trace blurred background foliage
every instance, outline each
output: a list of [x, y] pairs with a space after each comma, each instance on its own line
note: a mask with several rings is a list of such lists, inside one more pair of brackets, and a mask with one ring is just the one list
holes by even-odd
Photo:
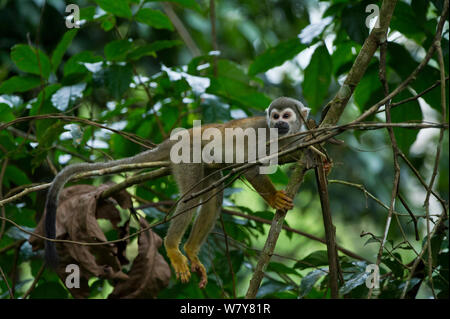
[[[262, 114], [272, 99], [282, 95], [297, 98], [312, 108], [312, 115], [318, 122], [323, 107], [337, 92], [368, 34], [366, 6], [377, 1], [217, 0], [215, 13], [217, 51], [212, 36], [208, 0], [174, 0], [164, 4], [158, 1], [124, 0], [70, 1], [81, 8], [81, 28], [68, 29], [65, 24], [67, 2], [60, 0], [0, 0], [0, 122], [5, 123], [20, 117], [56, 113], [90, 119], [157, 144], [175, 127], [190, 127], [194, 118], [209, 123]], [[326, 147], [335, 164], [330, 176], [329, 191], [338, 244], [366, 259], [362, 262], [339, 253], [346, 283], [340, 293], [355, 298], [365, 298], [367, 294], [365, 266], [375, 262], [379, 244], [375, 239], [383, 235], [387, 211], [357, 188], [339, 183], [339, 180], [361, 185], [388, 206], [393, 178], [392, 151], [386, 129], [373, 131], [347, 131], [339, 136], [346, 144]], [[70, 163], [123, 158], [144, 151], [143, 147], [105, 129], [59, 119], [26, 120], [0, 131], [0, 196], [4, 198], [16, 192], [18, 187], [51, 181], [55, 171]], [[223, 219], [229, 242], [228, 258], [220, 221], [203, 247], [200, 258], [210, 272], [207, 289], [200, 290], [195, 283], [181, 284], [172, 278], [169, 286], [160, 292], [160, 298], [233, 298], [233, 275], [238, 298], [245, 295], [252, 272], [268, 231], [268, 225], [223, 213]], [[257, 297], [292, 298], [327, 298], [326, 247], [321, 243], [288, 231], [283, 231]], [[413, 71], [431, 45], [443, 1], [407, 0], [397, 2], [389, 33], [387, 68], [389, 87], [393, 89]], [[382, 289], [375, 294], [380, 298], [398, 298], [409, 274], [404, 266], [417, 256], [402, 236], [399, 221], [412, 248], [420, 252], [426, 236], [424, 200], [427, 193], [402, 161], [400, 191], [419, 221], [420, 240], [415, 240], [413, 222], [400, 202], [395, 209], [401, 214], [392, 221], [381, 266]], [[42, 252], [32, 252], [26, 235], [10, 223], [2, 222], [0, 232], [0, 263], [17, 297], [24, 297], [42, 266]], [[289, 227], [320, 237], [325, 236], [314, 174], [309, 171], [286, 221]], [[394, 129], [399, 146], [426, 180], [430, 179], [439, 135], [437, 129], [419, 130]], [[378, 77], [379, 54], [376, 54], [341, 118], [341, 124], [352, 120], [384, 96]], [[274, 213], [245, 182], [237, 181], [225, 193], [225, 208], [270, 220]], [[392, 110], [393, 121], [440, 121], [440, 92], [437, 88], [417, 99]], [[26, 229], [33, 230], [42, 215], [46, 191], [32, 193], [2, 207], [2, 214]], [[177, 199], [178, 192], [171, 176], [129, 188], [139, 207], [139, 199], [152, 202]], [[448, 227], [433, 244], [435, 261], [434, 282], [438, 297], [448, 297]], [[44, 270], [28, 298], [69, 298], [70, 294], [52, 270]], [[394, 102], [410, 97], [432, 86], [440, 78], [437, 60], [433, 59], [416, 80]], [[446, 131], [435, 190], [447, 202], [449, 193], [448, 136]], [[413, 277], [408, 298], [430, 298], [431, 292], [423, 274]], [[92, 298], [106, 298], [112, 289], [105, 279], [91, 278]], [[290, 170], [287, 164], [270, 177], [282, 189], [289, 179]], [[166, 216], [155, 207], [138, 210], [151, 222]], [[448, 69], [448, 23], [442, 41], [445, 62]], [[429, 211], [435, 216], [442, 212], [439, 202], [432, 198]], [[10, 298], [6, 284], [0, 276], [0, 298]], [[112, 177], [102, 177], [83, 181], [97, 185]], [[154, 228], [161, 237], [165, 235], [167, 224]], [[369, 119], [384, 122], [384, 113]], [[125, 178], [123, 174], [111, 178], [117, 183]], [[190, 38], [180, 37], [180, 27]], [[360, 236], [363, 231], [377, 237]]]

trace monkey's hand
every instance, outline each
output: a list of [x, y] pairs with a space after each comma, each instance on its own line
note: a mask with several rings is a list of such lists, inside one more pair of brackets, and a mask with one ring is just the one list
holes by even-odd
[[287, 195], [285, 191], [281, 190], [282, 191], [276, 191], [276, 192], [272, 197], [270, 202], [270, 206], [276, 209], [285, 210], [289, 210], [293, 208], [293, 200]]
[[182, 283], [186, 283], [189, 282], [190, 278], [190, 273], [187, 258], [180, 252], [178, 248], [166, 248], [167, 255], [169, 258], [174, 269], [176, 274], [176, 278], [181, 280]]
[[189, 260], [191, 264], [191, 272], [196, 272], [200, 277], [199, 288], [202, 289], [206, 287], [208, 281], [207, 279], [207, 275], [206, 270], [204, 266], [200, 261], [195, 250], [188, 248], [190, 247], [186, 245], [185, 244], [184, 249]]

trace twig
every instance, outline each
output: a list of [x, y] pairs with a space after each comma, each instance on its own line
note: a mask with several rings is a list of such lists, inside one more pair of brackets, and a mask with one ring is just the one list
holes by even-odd
[[[13, 134], [22, 138], [30, 140], [34, 142], [38, 142], [37, 138], [34, 135], [28, 134], [17, 129], [11, 126], [6, 129], [9, 131]], [[59, 145], [54, 145], [53, 147], [63, 152], [79, 158], [86, 162], [93, 162], [92, 160], [87, 157], [84, 156]]]
[[14, 295], [8, 282], [7, 278], [4, 273], [2, 268], [0, 265], [0, 274], [2, 277], [8, 289], [10, 295], [10, 299], [14, 299]]
[[193, 57], [201, 56], [201, 52], [182, 22], [174, 11], [172, 7], [169, 3], [165, 2], [162, 2], [163, 9], [173, 24], [178, 33], [190, 51]]
[[[6, 168], [8, 164], [9, 160], [6, 156], [5, 158], [0, 171], [0, 201], [4, 200], [3, 199], [3, 179], [5, 174]], [[4, 233], [5, 227], [5, 221], [2, 221], [0, 228], [0, 241], [2, 238]], [[4, 217], [6, 216], [5, 209], [2, 205], [1, 210], [1, 216]]]
[[[135, 169], [149, 168], [167, 166], [171, 163], [163, 161], [161, 162], [154, 162], [135, 164], [124, 164], [109, 168], [85, 172], [74, 175], [71, 179], [78, 179], [100, 175], [98, 176], [105, 175]], [[17, 194], [0, 201], [0, 206], [4, 206], [6, 204], [14, 201], [24, 196], [29, 193], [40, 190], [50, 187], [52, 183], [45, 183], [25, 189], [21, 192]]]
[[[396, 4], [397, 0], [383, 0], [379, 16], [380, 28], [374, 28], [365, 41], [343, 84], [336, 95], [328, 105], [330, 105], [320, 125], [322, 127], [336, 124], [345, 108], [357, 85], [362, 78], [370, 62], [378, 47], [378, 45], [384, 38], [387, 32]], [[361, 120], [356, 121], [360, 122]]]
[[9, 127], [17, 123], [34, 120], [49, 119], [59, 119], [63, 121], [72, 122], [78, 122], [89, 125], [94, 126], [108, 130], [120, 135], [126, 139], [132, 142], [142, 146], [148, 149], [154, 148], [155, 144], [151, 143], [147, 140], [133, 134], [113, 129], [88, 119], [58, 114], [45, 114], [41, 115], [38, 115], [21, 117], [9, 122], [0, 124], [0, 131]]
[[[215, 0], [210, 0], [210, 19], [211, 29], [212, 43], [213, 49], [214, 51], [218, 51], [217, 39], [216, 30], [215, 8]], [[218, 73], [217, 64], [217, 55], [213, 55], [213, 71], [214, 77], [217, 77], [217, 71]]]
[[[433, 188], [435, 179], [437, 175], [440, 159], [441, 148], [442, 142], [444, 135], [444, 131], [442, 128], [440, 131], [433, 170], [429, 185], [427, 191], [426, 198], [424, 202], [427, 217], [426, 220], [427, 233], [428, 251], [428, 281], [429, 281], [431, 290], [435, 299], [437, 298], [434, 286], [432, 275], [432, 250], [430, 234], [430, 223], [429, 202], [431, 191], [429, 191]], [[445, 123], [446, 117], [446, 96], [445, 73], [445, 68], [442, 50], [441, 45], [441, 39], [435, 41], [435, 44], [439, 63], [441, 82], [442, 82], [441, 89], [441, 118], [443, 123]]]
[[133, 185], [142, 183], [146, 181], [155, 179], [170, 174], [170, 168], [162, 168], [160, 169], [143, 174], [133, 176], [120, 183], [114, 185], [103, 191], [99, 198], [103, 199], [109, 197], [113, 194], [129, 187]]
[[417, 220], [416, 216], [415, 216], [411, 210], [403, 197], [400, 193], [398, 193], [398, 197], [410, 216], [413, 222], [415, 233], [415, 238], [417, 241], [420, 240], [418, 229]]
[[26, 299], [32, 291], [33, 291], [37, 284], [45, 269], [45, 263], [43, 263], [41, 267], [35, 277], [32, 284], [22, 297], [22, 299]]
[[322, 162], [322, 158], [317, 158], [317, 165], [315, 168], [315, 173], [318, 190], [322, 211], [327, 249], [329, 268], [329, 285], [331, 292], [331, 298], [336, 299], [339, 297], [338, 290], [339, 290], [338, 279], [343, 283], [342, 273], [340, 272], [340, 268], [336, 246], [336, 233], [335, 226], [333, 225], [328, 192], [326, 174]]
[[[399, 151], [396, 139], [395, 134], [392, 127], [387, 128], [392, 147], [393, 152], [394, 170], [394, 174], [393, 187], [391, 193], [390, 205], [383, 237], [382, 239], [377, 257], [376, 265], [379, 266], [382, 256], [389, 231], [390, 226], [395, 205], [395, 202], [398, 192], [400, 180], [400, 166], [398, 161], [398, 157]], [[380, 45], [380, 70], [379, 74], [384, 90], [385, 97], [389, 95], [389, 89], [386, 77], [386, 65], [387, 43], [388, 42], [384, 41]], [[390, 101], [391, 100], [387, 100], [385, 105], [386, 115], [386, 122], [391, 124]], [[370, 299], [374, 288], [370, 288], [368, 294], [368, 299]]]
[[[250, 215], [235, 211], [232, 211], [227, 209], [223, 209], [222, 212], [226, 214], [237, 216], [262, 223], [270, 225], [272, 221], [256, 216]], [[289, 232], [295, 233], [310, 239], [316, 241], [326, 244], [326, 240], [305, 232], [295, 229], [283, 224], [282, 229], [283, 229]], [[368, 263], [372, 263], [363, 257], [352, 252], [338, 245], [337, 244], [337, 249], [346, 255], [350, 257], [354, 258], [358, 260], [367, 261]]]
[[224, 236], [226, 252], [227, 259], [229, 266], [232, 278], [232, 286], [233, 298], [236, 299], [236, 288], [235, 275], [232, 264], [229, 252], [228, 241], [228, 235], [225, 229], [225, 225], [224, 224], [222, 215], [220, 215], [220, 220]]
[[[421, 97], [427, 93], [431, 91], [435, 88], [440, 85], [441, 81], [442, 80], [437, 80], [433, 85], [421, 92], [420, 93], [413, 96], [405, 99], [401, 101], [395, 103], [391, 103], [391, 109], [393, 109], [393, 108], [409, 102], [412, 101], [416, 100]], [[378, 113], [385, 112], [385, 110], [383, 109], [381, 109], [376, 112]], [[447, 76], [445, 80], [448, 81], [449, 77]]]
[[[251, 279], [249, 287], [245, 298], [250, 299], [255, 298], [264, 274], [265, 269], [267, 266], [274, 251], [277, 240], [283, 225], [286, 214], [286, 211], [280, 210], [276, 210], [266, 242], [257, 263], [256, 268]], [[287, 186], [286, 191], [287, 195], [292, 198], [294, 197], [303, 181], [304, 175], [306, 171], [306, 165], [303, 159], [306, 156], [302, 152], [302, 157], [298, 162]]]

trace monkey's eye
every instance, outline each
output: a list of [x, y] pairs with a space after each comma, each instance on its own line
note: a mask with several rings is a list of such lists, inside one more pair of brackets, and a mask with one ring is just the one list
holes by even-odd
[[273, 116], [274, 119], [279, 119], [280, 115], [278, 113], [274, 113]]
[[288, 119], [291, 115], [290, 113], [284, 113], [283, 116], [284, 119]]

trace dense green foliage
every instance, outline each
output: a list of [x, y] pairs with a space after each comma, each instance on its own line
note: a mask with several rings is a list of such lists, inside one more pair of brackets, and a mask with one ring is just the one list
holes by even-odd
[[[148, 144], [161, 142], [175, 127], [191, 127], [193, 119], [201, 119], [203, 123], [223, 122], [234, 118], [261, 114], [273, 98], [284, 95], [298, 98], [311, 108], [313, 117], [319, 122], [322, 109], [337, 92], [370, 31], [366, 26], [366, 6], [375, 1], [295, 1], [259, 1], [217, 0], [215, 13], [217, 53], [211, 31], [209, 0], [174, 0], [169, 2], [182, 24], [177, 24], [159, 1], [121, 0], [70, 1], [80, 6], [81, 28], [68, 29], [65, 24], [65, 1], [0, 0], [0, 125], [16, 120], [14, 124], [0, 130], [0, 201], [36, 183], [50, 182], [57, 171], [70, 163], [124, 158], [145, 150], [135, 139]], [[386, 129], [368, 131], [352, 130], [338, 135], [346, 144], [325, 146], [335, 163], [330, 178], [329, 191], [338, 244], [365, 259], [359, 260], [339, 253], [345, 282], [340, 286], [340, 294], [354, 298], [367, 298], [366, 266], [375, 262], [385, 228], [388, 211], [358, 188], [340, 183], [344, 181], [361, 185], [389, 208], [394, 173], [391, 143]], [[199, 255], [208, 270], [208, 287], [200, 291], [195, 274], [190, 284], [180, 284], [173, 275], [169, 286], [158, 293], [160, 298], [222, 298], [243, 297], [268, 231], [268, 225], [234, 215], [222, 214], [224, 229], [220, 220]], [[423, 205], [427, 192], [405, 162], [401, 161], [400, 193], [418, 220], [419, 241], [415, 239], [414, 224], [404, 205], [398, 200], [381, 260], [380, 289], [373, 294], [379, 298], [399, 298], [409, 275], [408, 268], [427, 241], [426, 211]], [[326, 245], [284, 229], [257, 297], [290, 298], [328, 298], [327, 262]], [[444, 1], [398, 0], [391, 23], [386, 64], [389, 91], [395, 89], [418, 65], [431, 45]], [[0, 265], [16, 297], [23, 297], [38, 275], [37, 283], [28, 298], [71, 298], [70, 294], [56, 274], [48, 269], [39, 274], [43, 264], [42, 251], [33, 252], [27, 240], [30, 236], [3, 219], [0, 223]], [[439, 134], [437, 129], [426, 130], [394, 128], [398, 144], [428, 185], [432, 175]], [[287, 226], [322, 238], [324, 234], [321, 211], [313, 172], [309, 171], [286, 221]], [[375, 54], [339, 123], [348, 123], [385, 96], [379, 78], [379, 57]], [[392, 109], [392, 122], [441, 122], [441, 94], [439, 85], [421, 97]], [[46, 191], [41, 189], [1, 206], [1, 216], [32, 232], [42, 215]], [[246, 183], [238, 180], [225, 193], [224, 208], [271, 221], [274, 213]], [[432, 238], [433, 289], [438, 298], [448, 298], [448, 219]], [[178, 192], [172, 177], [168, 176], [130, 187], [137, 208], [143, 202], [177, 200]], [[394, 104], [432, 87], [440, 77], [438, 58], [434, 57], [407, 89], [393, 99]], [[428, 275], [427, 252], [409, 284], [408, 298], [428, 298], [433, 296]], [[446, 130], [434, 189], [447, 203], [449, 193], [448, 134]], [[111, 283], [101, 278], [91, 278], [91, 298], [106, 298], [112, 289]], [[280, 190], [288, 183], [290, 171], [287, 164], [270, 177]], [[90, 120], [129, 134], [120, 134], [71, 118], [49, 118], [48, 114], [66, 115]], [[163, 219], [166, 213], [154, 207], [137, 210], [150, 222]], [[82, 183], [98, 185], [111, 179], [118, 182], [126, 177], [122, 175], [89, 179]], [[441, 42], [447, 71], [449, 47], [448, 23]], [[430, 212], [435, 222], [442, 211], [441, 204], [431, 195]], [[10, 298], [5, 278], [0, 276], [0, 298]], [[162, 237], [166, 234], [167, 223], [152, 229]], [[384, 113], [368, 119], [384, 123]], [[179, 35], [187, 32], [191, 41]], [[117, 234], [107, 234], [107, 238], [117, 238]]]

